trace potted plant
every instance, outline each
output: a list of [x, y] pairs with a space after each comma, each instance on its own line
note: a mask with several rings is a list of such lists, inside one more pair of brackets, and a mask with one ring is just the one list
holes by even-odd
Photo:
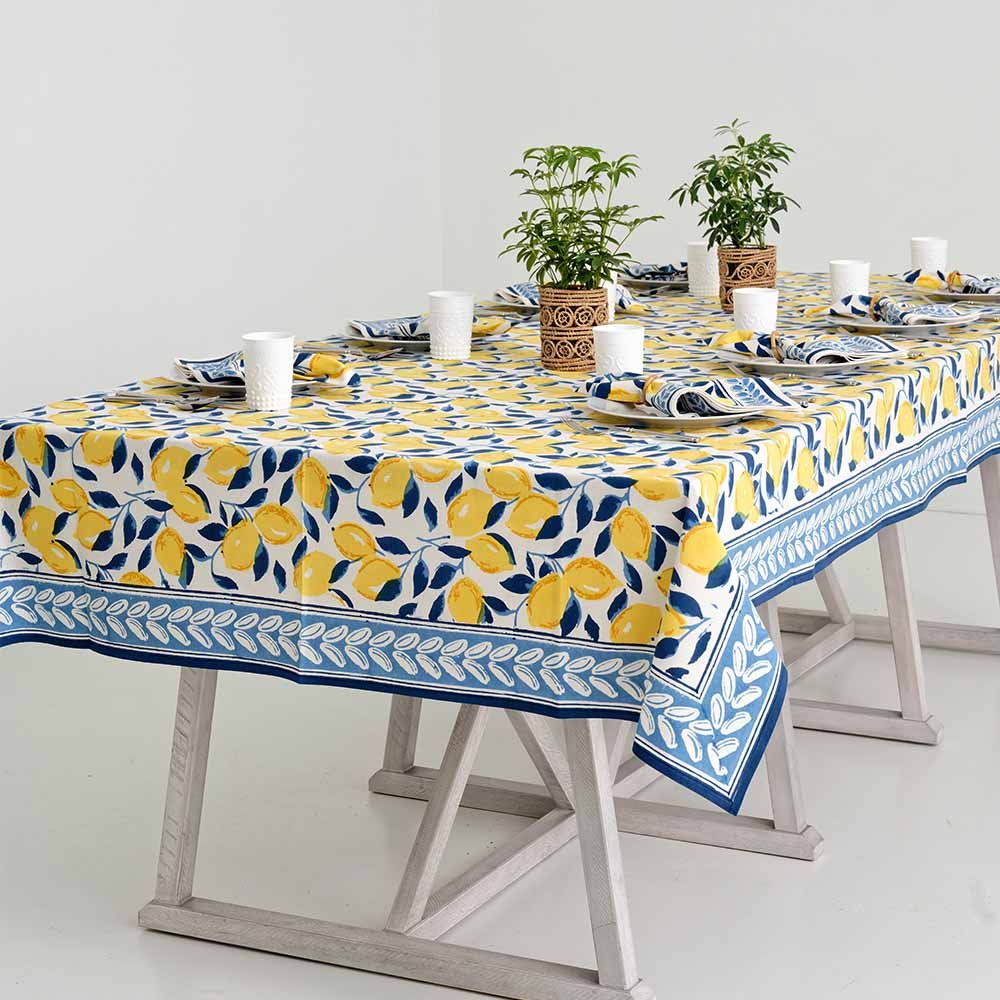
[[720, 277], [720, 301], [725, 312], [732, 312], [732, 289], [739, 286], [774, 287], [776, 280], [776, 247], [766, 242], [768, 228], [780, 233], [777, 216], [798, 202], [774, 188], [774, 178], [780, 165], [788, 163], [794, 149], [766, 133], [749, 142], [742, 131], [748, 123], [734, 119], [731, 123], [717, 127], [715, 135], [729, 138], [720, 154], [714, 154], [696, 164], [692, 180], [676, 189], [670, 196], [683, 206], [685, 199], [703, 208], [699, 220], [710, 247], [717, 245]]
[[510, 173], [527, 183], [522, 193], [538, 201], [533, 209], [522, 211], [516, 224], [502, 234], [507, 245], [500, 255], [513, 253], [539, 287], [541, 357], [543, 366], [557, 372], [591, 371], [594, 367], [593, 326], [608, 322], [608, 292], [604, 286], [631, 259], [623, 253], [622, 245], [639, 226], [663, 216], [635, 216], [636, 205], [614, 203], [615, 192], [624, 178], [632, 178], [639, 168], [632, 153], [607, 161], [601, 148], [582, 146], [552, 145], [525, 150], [521, 166]]

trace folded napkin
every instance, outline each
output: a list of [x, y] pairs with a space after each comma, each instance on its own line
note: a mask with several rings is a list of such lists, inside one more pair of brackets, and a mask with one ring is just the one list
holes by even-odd
[[915, 305], [886, 296], [852, 295], [845, 297], [829, 308], [829, 315], [852, 318], [866, 318], [890, 325], [915, 325], [932, 324], [959, 317], [960, 313], [950, 306], [941, 304], [921, 304]]
[[[538, 285], [533, 282], [520, 282], [498, 289], [495, 294], [498, 299], [511, 304], [538, 307], [540, 303], [540, 295]], [[616, 283], [615, 287], [616, 301], [616, 308], [626, 311], [633, 311], [640, 312], [645, 311], [645, 307], [641, 306], [624, 286]]]
[[782, 408], [801, 409], [801, 405], [770, 381], [755, 376], [707, 377], [695, 379], [622, 373], [597, 376], [587, 384], [588, 392], [591, 397], [651, 407], [668, 416], [717, 416], [745, 413], [749, 415], [765, 410]]
[[981, 275], [951, 270], [947, 275], [941, 271], [927, 271], [916, 269], [904, 272], [902, 279], [918, 288], [934, 291], [955, 291], [965, 294], [1000, 294], [1000, 277]]
[[870, 360], [899, 354], [898, 348], [881, 338], [863, 335], [827, 336], [813, 337], [803, 340], [780, 334], [768, 334], [739, 330], [718, 335], [710, 342], [711, 346], [747, 356], [778, 361], [786, 360], [809, 364], [826, 364]]
[[348, 323], [349, 327], [365, 338], [385, 338], [409, 340], [427, 340], [429, 335], [424, 316], [415, 315], [396, 318], [370, 321], [354, 320]]
[[[206, 385], [244, 386], [245, 382], [243, 353], [238, 351], [218, 357], [203, 359], [176, 359], [175, 364], [188, 382]], [[321, 380], [331, 387], [352, 387], [360, 384], [360, 376], [355, 370], [341, 361], [333, 354], [309, 351], [296, 351], [293, 364], [294, 377]]]
[[676, 264], [670, 263], [661, 265], [638, 263], [633, 262], [622, 266], [622, 275], [638, 280], [661, 280], [665, 282], [685, 281], [688, 279], [687, 262], [682, 260]]

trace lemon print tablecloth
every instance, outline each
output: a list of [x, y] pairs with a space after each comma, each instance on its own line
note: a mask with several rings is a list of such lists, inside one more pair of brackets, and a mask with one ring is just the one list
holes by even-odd
[[[539, 368], [537, 332], [526, 325], [476, 347], [469, 363], [435, 362], [420, 353], [358, 363], [360, 389], [317, 389], [280, 416], [227, 406], [193, 413], [171, 404], [172, 388], [147, 382], [162, 404], [104, 403], [102, 393], [54, 403], [0, 421], [0, 643], [35, 640], [88, 647], [124, 658], [272, 673], [293, 679], [513, 707], [560, 716], [587, 715], [639, 720], [635, 750], [644, 760], [725, 808], [736, 812], [784, 697], [785, 671], [753, 605], [800, 581], [891, 520], [906, 517], [1000, 446], [996, 337], [986, 320], [944, 339], [908, 342], [914, 353], [845, 377], [780, 380], [810, 400], [804, 415], [756, 420], [691, 436], [600, 425], [587, 413], [584, 380], [547, 374]], [[674, 373], [718, 371], [706, 342], [732, 324], [711, 301], [678, 295], [648, 303], [647, 370]], [[784, 276], [782, 327], [803, 327], [802, 308], [822, 302], [826, 284], [814, 275]], [[563, 418], [593, 422], [593, 433], [578, 433]]]

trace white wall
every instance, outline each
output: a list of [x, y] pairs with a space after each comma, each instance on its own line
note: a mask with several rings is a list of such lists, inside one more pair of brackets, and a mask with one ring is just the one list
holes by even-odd
[[[995, 187], [1000, 138], [986, 111], [997, 92], [996, 38], [1000, 36], [1000, 7], [981, 3], [955, 16], [961, 23], [951, 32], [934, 0], [821, 4], [779, 0], [757, 5], [734, 0], [700, 3], [654, 0], [553, 2], [441, 0], [444, 268], [447, 282], [483, 291], [520, 276], [513, 258], [497, 259], [502, 231], [517, 218], [520, 184], [507, 176], [525, 147], [556, 142], [596, 144], [614, 153], [636, 152], [643, 171], [626, 194], [646, 212], [668, 216], [635, 234], [633, 248], [639, 260], [670, 260], [681, 256], [687, 241], [697, 237], [695, 210], [667, 202], [668, 193], [689, 177], [691, 165], [716, 147], [712, 128], [737, 116], [750, 121], [753, 134], [769, 130], [799, 151], [780, 182], [804, 207], [783, 218], [778, 265], [791, 270], [823, 270], [832, 257], [865, 257], [882, 273], [908, 264], [908, 236], [927, 233], [949, 238], [953, 263], [970, 270], [1000, 268], [991, 192]], [[920, 610], [929, 615], [947, 613], [937, 575], [951, 535], [938, 519], [925, 518], [910, 525], [915, 581], [928, 580]], [[873, 544], [853, 560], [851, 594], [864, 610], [880, 597]], [[940, 510], [982, 516], [977, 482], [947, 492], [934, 505]], [[985, 542], [985, 526], [954, 523], [954, 531]], [[989, 565], [985, 549], [980, 547], [969, 559]]]
[[439, 116], [435, 14], [431, 0], [366, 0], [365, 4], [299, 0], [91, 0], [87, 3], [5, 0], [0, 47], [0, 330], [3, 340], [2, 411], [166, 371], [173, 355], [230, 349], [245, 330], [279, 328], [314, 336], [335, 329], [350, 315], [382, 315], [407, 308], [440, 278]]

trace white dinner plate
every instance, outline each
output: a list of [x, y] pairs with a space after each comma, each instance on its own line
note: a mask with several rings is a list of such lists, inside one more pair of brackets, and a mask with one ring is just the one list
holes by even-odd
[[811, 363], [755, 357], [719, 349], [716, 357], [728, 364], [769, 374], [821, 375], [855, 371], [877, 361], [895, 359], [906, 356], [907, 352], [902, 350], [887, 354], [882, 354], [859, 360], [843, 362], [819, 363]]
[[975, 302], [985, 304], [1000, 304], [1000, 294], [988, 294], [966, 293], [955, 290], [935, 290], [923, 288], [902, 280], [898, 280], [897, 284], [914, 293], [933, 298], [945, 300]]
[[680, 417], [668, 416], [651, 407], [638, 404], [621, 403], [616, 401], [592, 397], [587, 400], [588, 408], [593, 412], [601, 415], [622, 418], [634, 424], [673, 428], [688, 428], [722, 426], [757, 417], [774, 411], [755, 409], [748, 409], [739, 413], [711, 416], [699, 416], [695, 415]]
[[[343, 337], [343, 341], [358, 344], [366, 344], [384, 347], [401, 348], [416, 352], [429, 351], [430, 347], [429, 337], [420, 339], [410, 338], [372, 337], [365, 336], [358, 332], [354, 327], [348, 326]], [[512, 323], [504, 319], [499, 327], [486, 333], [477, 334], [473, 332], [472, 341], [473, 348], [478, 343], [486, 342], [511, 330]], [[312, 347], [316, 347], [317, 343], [313, 342]], [[332, 340], [325, 343], [334, 343]]]
[[864, 330], [879, 334], [904, 334], [919, 339], [921, 334], [941, 334], [967, 325], [979, 319], [982, 314], [978, 312], [968, 312], [957, 318], [934, 323], [910, 325], [897, 324], [892, 325], [876, 321], [869, 318], [853, 317], [828, 316], [827, 320], [833, 326], [847, 329]]

